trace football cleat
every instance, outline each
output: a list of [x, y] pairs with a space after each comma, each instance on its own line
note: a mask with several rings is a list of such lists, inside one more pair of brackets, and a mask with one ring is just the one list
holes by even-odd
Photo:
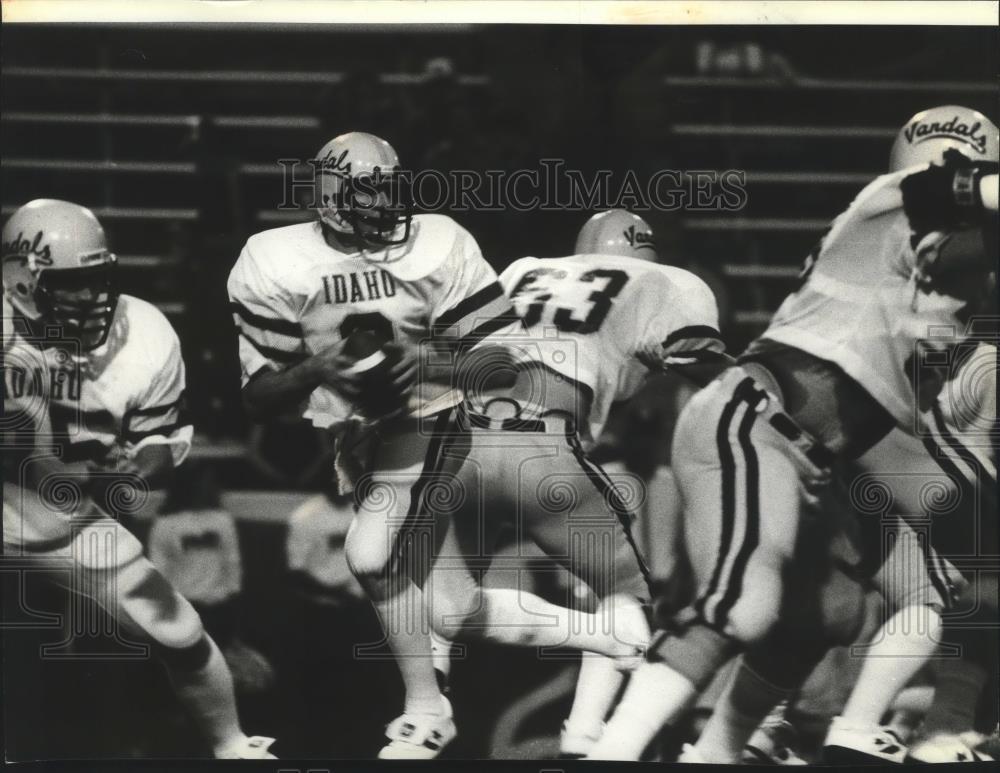
[[780, 704], [777, 708], [771, 712], [753, 734], [746, 745], [742, 757], [742, 763], [747, 764], [786, 765], [804, 765], [809, 764], [796, 751], [798, 736], [795, 726], [784, 717], [784, 704]]
[[247, 760], [278, 759], [267, 750], [274, 743], [276, 739], [258, 736], [244, 737], [215, 752], [215, 759], [242, 759]]
[[586, 757], [600, 739], [604, 729], [603, 721], [597, 728], [592, 728], [590, 732], [569, 725], [568, 721], [564, 721], [560, 732], [559, 759], [580, 759]]
[[995, 758], [982, 747], [983, 737], [979, 733], [970, 732], [959, 734], [939, 734], [914, 744], [905, 757], [905, 763], [923, 763], [927, 764], [946, 763], [981, 762], [995, 761]]
[[378, 755], [378, 759], [415, 759], [426, 760], [436, 758], [441, 752], [457, 735], [457, 730], [454, 722], [450, 703], [446, 698], [442, 697], [446, 712], [440, 715], [418, 714], [404, 714], [396, 719], [387, 726], [386, 733], [389, 743], [381, 749]]
[[853, 725], [840, 717], [835, 717], [832, 722], [822, 750], [822, 761], [827, 764], [846, 765], [880, 763], [902, 763], [907, 753], [907, 747], [893, 731], [885, 727]]

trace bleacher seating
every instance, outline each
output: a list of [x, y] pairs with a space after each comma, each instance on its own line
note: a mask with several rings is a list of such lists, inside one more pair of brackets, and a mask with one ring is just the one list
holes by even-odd
[[[490, 100], [505, 98], [478, 27], [411, 37], [403, 47], [390, 29], [355, 35], [308, 30], [273, 33], [215, 29], [171, 35], [149, 30], [70, 29], [41, 31], [22, 28], [5, 40], [3, 141], [3, 215], [32, 197], [53, 196], [87, 203], [103, 219], [123, 263], [126, 287], [153, 299], [175, 317], [191, 308], [184, 284], [194, 261], [214, 264], [200, 276], [223, 279], [241, 243], [251, 231], [307, 217], [309, 213], [277, 210], [283, 191], [278, 158], [308, 157], [331, 132], [356, 125], [387, 131], [403, 151], [452, 124], [421, 112], [427, 60], [446, 55], [457, 72], [450, 86], [468, 136], [437, 138], [457, 144], [490, 135]], [[635, 138], [608, 136], [601, 157], [630, 142], [635, 156], [649, 158], [650, 169], [635, 169], [642, 178], [664, 157], [681, 170], [746, 170], [747, 204], [741, 211], [681, 212], [679, 223], [685, 257], [722, 276], [733, 300], [729, 334], [736, 349], [757, 332], [794, 282], [799, 264], [827, 223], [885, 164], [891, 140], [900, 120], [932, 104], [960, 102], [990, 114], [995, 106], [995, 84], [963, 81], [801, 77], [725, 77], [665, 72], [649, 82], [643, 97], [660, 105], [670, 119]], [[523, 244], [508, 241], [513, 230], [531, 233], [531, 213], [515, 216], [522, 229], [509, 229], [510, 217], [496, 218], [496, 234], [484, 218], [483, 242], [498, 268], [517, 255]], [[532, 98], [558, 99], [558, 80], [540, 67]], [[231, 346], [228, 330], [216, 330], [212, 346]], [[539, 241], [541, 246], [562, 243], [562, 234]], [[74, 39], [73, 45], [59, 46], [60, 36]]]

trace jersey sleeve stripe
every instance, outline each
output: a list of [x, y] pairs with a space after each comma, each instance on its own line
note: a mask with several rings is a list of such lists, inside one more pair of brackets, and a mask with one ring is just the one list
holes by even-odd
[[128, 442], [135, 444], [150, 437], [160, 435], [167, 437], [185, 425], [182, 421], [176, 421], [171, 423], [163, 425], [154, 428], [138, 431], [128, 431], [123, 433], [124, 439]]
[[488, 336], [498, 332], [507, 326], [511, 326], [510, 333], [523, 332], [522, 321], [510, 307], [505, 313], [496, 316], [480, 324], [461, 339], [460, 344], [461, 348], [468, 348], [476, 345]]
[[265, 345], [255, 340], [243, 330], [239, 329], [240, 336], [253, 346], [254, 349], [266, 358], [282, 365], [289, 365], [298, 363], [306, 358], [306, 354], [301, 351], [293, 351], [285, 350]]
[[230, 301], [230, 309], [248, 324], [261, 330], [282, 335], [299, 338], [303, 338], [303, 330], [300, 324], [292, 321], [262, 316], [251, 311], [237, 301]]
[[669, 349], [675, 347], [675, 345], [681, 342], [687, 342], [691, 339], [705, 339], [718, 341], [722, 339], [719, 331], [712, 327], [707, 325], [691, 325], [680, 328], [669, 334], [666, 339], [662, 342], [662, 348]]
[[126, 412], [125, 417], [125, 421], [133, 417], [153, 417], [163, 415], [170, 412], [173, 409], [179, 407], [182, 398], [179, 398], [171, 403], [145, 408], [134, 408]]
[[498, 282], [493, 282], [487, 286], [467, 297], [450, 309], [442, 313], [434, 322], [435, 327], [444, 328], [454, 324], [499, 298], [503, 297], [503, 291]]
[[500, 296], [471, 312], [447, 328], [435, 326], [434, 334], [446, 337], [461, 339], [472, 333], [480, 326], [488, 323], [500, 316], [516, 316], [516, 313], [506, 296]]
[[709, 342], [706, 346], [688, 350], [676, 350], [664, 353], [663, 357], [664, 361], [671, 360], [684, 360], [706, 362], [716, 360], [722, 357], [729, 357], [725, 353], [723, 345], [719, 342]]

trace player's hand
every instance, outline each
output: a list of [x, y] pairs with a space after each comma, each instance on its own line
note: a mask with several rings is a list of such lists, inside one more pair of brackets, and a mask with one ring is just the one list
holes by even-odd
[[361, 374], [349, 372], [354, 361], [344, 353], [344, 341], [333, 344], [312, 357], [309, 365], [314, 369], [320, 383], [332, 388], [350, 401], [355, 401], [360, 394], [362, 387], [362, 379]]
[[401, 396], [412, 389], [417, 379], [418, 364], [417, 353], [413, 347], [407, 346], [397, 341], [391, 341], [383, 345], [383, 351], [390, 356], [395, 355], [397, 359], [387, 373], [391, 385]]
[[951, 231], [963, 226], [975, 224], [979, 219], [979, 212], [982, 205], [979, 182], [983, 173], [977, 168], [969, 165], [966, 159], [954, 150], [945, 151], [944, 165], [932, 164], [926, 169], [909, 175], [899, 182], [904, 210], [915, 233], [921, 235], [936, 231]]

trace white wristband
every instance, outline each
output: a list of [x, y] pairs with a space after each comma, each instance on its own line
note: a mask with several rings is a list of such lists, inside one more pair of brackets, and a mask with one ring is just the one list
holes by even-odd
[[980, 195], [985, 209], [996, 212], [998, 211], [998, 192], [1000, 192], [1000, 183], [997, 182], [1000, 180], [1000, 175], [996, 174], [983, 176], [980, 181]]

